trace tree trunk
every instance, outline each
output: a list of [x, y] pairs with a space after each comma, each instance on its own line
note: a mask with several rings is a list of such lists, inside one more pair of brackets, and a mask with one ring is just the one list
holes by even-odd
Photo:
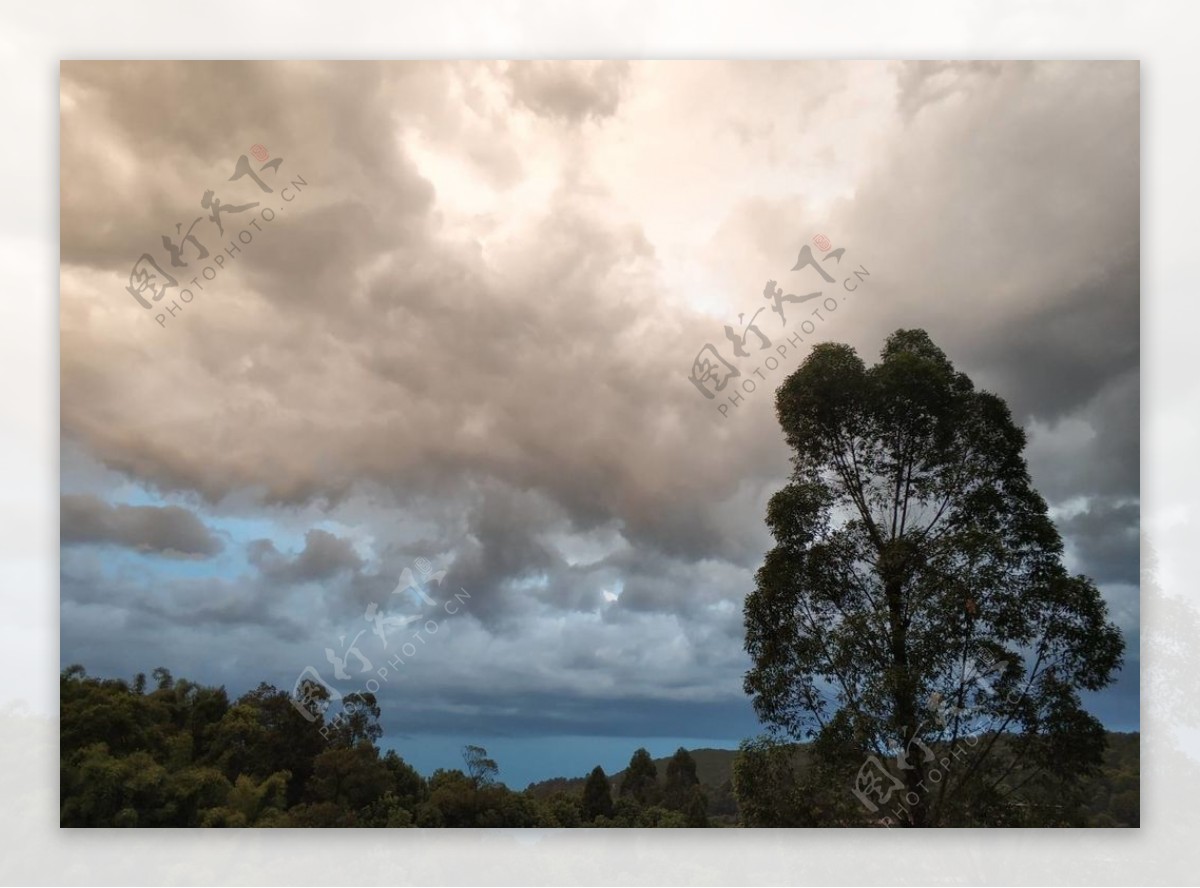
[[[885, 593], [889, 611], [890, 649], [893, 676], [892, 689], [896, 732], [903, 752], [902, 757], [909, 767], [902, 770], [906, 786], [904, 808], [908, 812], [909, 824], [914, 827], [928, 826], [928, 811], [923, 785], [925, 777], [925, 762], [912, 754], [912, 742], [920, 728], [915, 697], [916, 693], [909, 667], [906, 630], [902, 608], [903, 582], [895, 578], [885, 581]], [[915, 794], [916, 802], [910, 804]]]

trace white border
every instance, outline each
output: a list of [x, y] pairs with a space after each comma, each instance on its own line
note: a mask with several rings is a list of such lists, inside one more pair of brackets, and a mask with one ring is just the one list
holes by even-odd
[[[1143, 828], [1135, 831], [722, 831], [516, 832], [500, 831], [114, 832], [57, 830], [57, 731], [51, 717], [57, 709], [58, 403], [57, 279], [58, 61], [63, 58], [572, 58], [1114, 58], [1143, 60], [1143, 523], [1148, 530], [1189, 528], [1200, 474], [1193, 465], [1200, 394], [1190, 362], [1195, 337], [1197, 106], [1197, 4], [1170, 2], [794, 2], [385, 3], [338, 4], [212, 0], [202, 5], [41, 1], [5, 4], [0, 14], [0, 113], [5, 180], [0, 235], [5, 287], [0, 305], [2, 532], [0, 536], [0, 846], [0, 879], [11, 884], [757, 884], [1151, 884], [1194, 883], [1200, 864], [1191, 791], [1200, 769], [1186, 744], [1195, 706], [1190, 665], [1200, 665], [1195, 639], [1174, 639], [1184, 651], [1143, 643]], [[1166, 612], [1191, 597], [1187, 533], [1172, 532], [1158, 550], [1164, 566], [1162, 591], [1143, 589], [1142, 630], [1147, 640], [1171, 630]], [[1156, 430], [1177, 429], [1186, 416], [1185, 435], [1156, 435]]]

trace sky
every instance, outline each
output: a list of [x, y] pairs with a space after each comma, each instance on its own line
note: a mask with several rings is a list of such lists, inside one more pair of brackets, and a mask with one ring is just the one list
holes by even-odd
[[[1119, 681], [1087, 702], [1111, 729], [1139, 727], [1139, 80], [1137, 63], [661, 62], [450, 62], [404, 63], [63, 62], [61, 69], [61, 662], [124, 678], [159, 667], [240, 693], [265, 681], [287, 689], [309, 667], [343, 694], [376, 682], [387, 744], [423, 771], [457, 766], [465, 742], [489, 747], [509, 784], [623, 766], [638, 745], [660, 756], [680, 745], [733, 747], [759, 730], [743, 688], [742, 603], [771, 540], [762, 516], [790, 469], [771, 394], [818, 341], [848, 342], [871, 364], [892, 330], [920, 326], [975, 383], [1004, 397], [1027, 433], [1030, 470], [1065, 538], [1068, 567], [1097, 581], [1129, 646]], [[739, 373], [709, 399], [689, 377], [708, 346]], [[773, 303], [765, 285], [815, 300]], [[797, 262], [805, 245], [833, 282]], [[405, 625], [379, 635], [371, 615]]]

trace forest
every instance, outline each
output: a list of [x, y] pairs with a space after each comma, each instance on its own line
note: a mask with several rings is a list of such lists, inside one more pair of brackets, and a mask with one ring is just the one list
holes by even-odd
[[[619, 827], [879, 826], [881, 821], [856, 805], [848, 787], [841, 787], [841, 803], [830, 804], [830, 792], [806, 789], [807, 755], [802, 744], [773, 747], [751, 742], [736, 750], [679, 750], [667, 760], [653, 760], [644, 748], [634, 752], [626, 769], [609, 776], [598, 765], [589, 774], [543, 781], [518, 792], [496, 779], [500, 768], [481, 746], [465, 747], [462, 768], [421, 775], [393, 749], [382, 749], [378, 706], [372, 697], [350, 701], [349, 714], [325, 733], [301, 715], [290, 694], [264, 683], [232, 701], [224, 688], [203, 686], [160, 669], [128, 680], [88, 676], [82, 666], [71, 666], [61, 673], [61, 825], [65, 827]], [[1139, 735], [1109, 733], [1103, 768], [1083, 784], [1083, 794], [1070, 810], [1055, 809], [1054, 822], [1061, 826], [1137, 827], [1139, 815]], [[786, 766], [766, 757], [784, 748]]]

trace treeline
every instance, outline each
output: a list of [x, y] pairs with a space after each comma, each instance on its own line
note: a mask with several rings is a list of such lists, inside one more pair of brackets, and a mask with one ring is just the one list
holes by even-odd
[[[81, 666], [71, 666], [61, 674], [61, 826], [74, 827], [650, 827], [871, 825], [873, 820], [854, 807], [845, 784], [815, 785], [805, 748], [743, 744], [743, 750], [678, 750], [671, 758], [655, 761], [644, 748], [636, 751], [624, 771], [610, 777], [598, 766], [587, 777], [552, 779], [517, 792], [497, 781], [498, 766], [480, 746], [463, 749], [463, 769], [439, 769], [426, 779], [393, 751], [380, 752], [379, 706], [370, 694], [350, 695], [340, 719], [311, 721], [300, 714], [290, 694], [265, 683], [231, 702], [225, 690], [175, 678], [164, 668], [128, 681], [88, 677]], [[1138, 824], [1138, 735], [1111, 734], [1102, 772], [1085, 784], [1085, 797], [1068, 820], [1075, 825], [1134, 826]]]
[[1108, 733], [1108, 743], [1100, 773], [1086, 783], [1087, 799], [1085, 803], [1087, 825], [1097, 827], [1136, 827], [1140, 825], [1140, 735], [1135, 733]]
[[694, 760], [681, 748], [660, 780], [645, 749], [634, 755], [637, 777], [615, 789], [599, 766], [590, 774], [582, 788], [517, 792], [496, 781], [498, 767], [481, 746], [463, 749], [464, 769], [438, 770], [425, 779], [393, 751], [380, 752], [379, 708], [371, 694], [347, 696], [345, 715], [335, 721], [310, 721], [301, 715], [288, 693], [265, 683], [231, 702], [224, 688], [206, 687], [159, 669], [130, 681], [89, 677], [81, 666], [70, 666], [61, 674], [60, 824], [66, 827], [565, 827], [603, 826], [698, 827], [709, 825], [706, 796], [699, 784]]

